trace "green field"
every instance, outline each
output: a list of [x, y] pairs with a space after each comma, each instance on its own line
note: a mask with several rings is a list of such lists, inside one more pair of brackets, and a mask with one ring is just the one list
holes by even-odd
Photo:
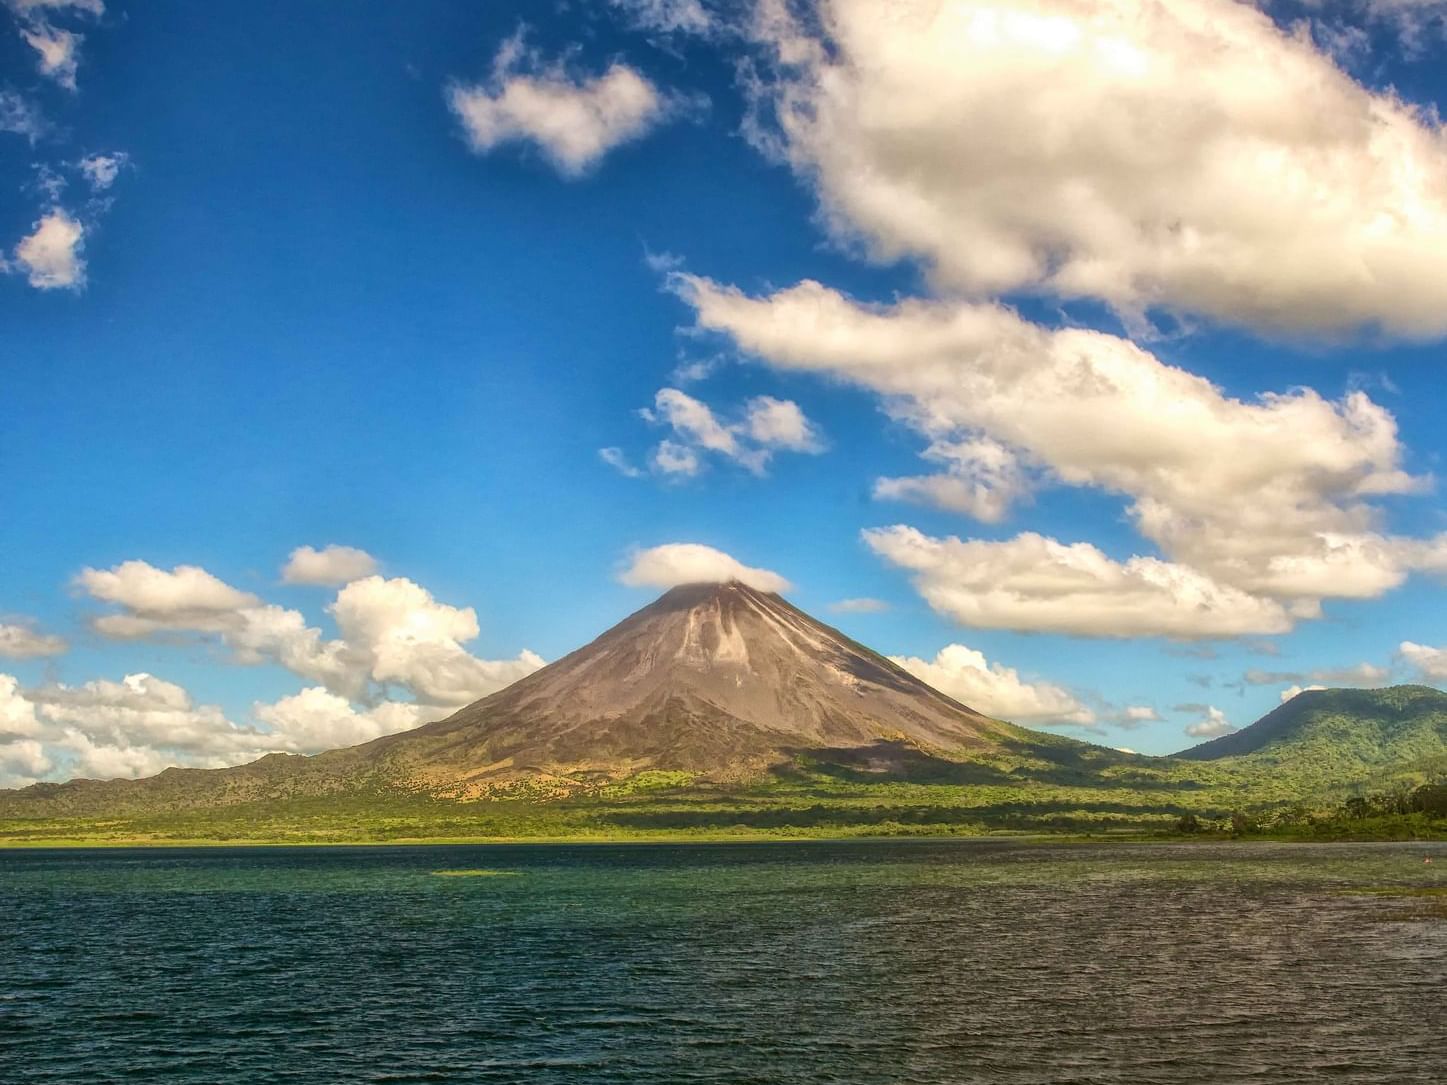
[[0, 794], [0, 846], [168, 843], [332, 843], [505, 840], [651, 840], [1047, 833], [1211, 839], [1259, 836], [1300, 839], [1447, 839], [1447, 695], [1426, 687], [1406, 686], [1374, 691], [1329, 690], [1297, 698], [1231, 738], [1226, 756], [1147, 757], [1036, 732], [967, 757], [895, 745], [888, 772], [802, 753], [758, 780], [723, 785], [681, 771], [646, 771], [612, 783], [584, 774], [518, 780], [493, 789], [487, 798], [464, 801], [403, 786], [383, 773], [298, 773], [330, 761], [272, 756], [232, 771], [170, 770], [147, 781], [48, 785]]
[[767, 782], [730, 788], [697, 783], [680, 773], [646, 773], [621, 783], [559, 798], [539, 798], [520, 786], [514, 794], [467, 802], [380, 790], [111, 817], [12, 818], [0, 820], [0, 845], [183, 843], [335, 843], [500, 840], [723, 839], [1013, 833], [1094, 834], [1201, 837], [1272, 835], [1313, 839], [1447, 839], [1447, 811], [1412, 810], [1413, 794], [1430, 790], [1409, 777], [1362, 798], [1302, 799], [1314, 782], [1233, 762], [1186, 763], [1169, 759], [1129, 758], [1114, 764], [1077, 766], [961, 763], [943, 779], [879, 780], [832, 766], [799, 765]]

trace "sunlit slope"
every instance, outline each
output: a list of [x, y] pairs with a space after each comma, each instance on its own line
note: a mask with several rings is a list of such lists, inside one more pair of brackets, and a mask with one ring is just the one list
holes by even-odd
[[1263, 772], [1289, 775], [1322, 785], [1382, 782], [1395, 778], [1420, 782], [1432, 776], [1447, 773], [1447, 694], [1426, 686], [1406, 685], [1377, 690], [1334, 689], [1303, 692], [1243, 730], [1182, 751], [1175, 757], [1198, 761], [1231, 761], [1259, 767]]

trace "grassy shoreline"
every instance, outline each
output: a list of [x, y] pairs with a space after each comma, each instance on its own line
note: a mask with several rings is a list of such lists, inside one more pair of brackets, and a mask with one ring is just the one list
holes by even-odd
[[0, 852], [55, 849], [332, 847], [540, 845], [664, 845], [857, 842], [894, 843], [956, 841], [1058, 844], [1166, 844], [1181, 845], [1275, 843], [1329, 844], [1334, 843], [1447, 843], [1447, 824], [1425, 833], [1404, 834], [1370, 830], [1328, 833], [1281, 832], [1231, 833], [1182, 833], [1126, 829], [1048, 832], [1005, 829], [980, 831], [854, 832], [824, 829], [816, 831], [764, 832], [749, 830], [709, 832], [669, 831], [515, 835], [401, 835], [373, 836], [273, 835], [249, 837], [181, 836], [158, 834], [79, 834], [0, 838]]

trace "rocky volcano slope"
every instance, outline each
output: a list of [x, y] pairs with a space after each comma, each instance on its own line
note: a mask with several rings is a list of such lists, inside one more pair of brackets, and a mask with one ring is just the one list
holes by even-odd
[[735, 583], [676, 587], [581, 649], [444, 720], [370, 744], [375, 755], [428, 772], [433, 765], [446, 773], [533, 774], [540, 771], [618, 775], [651, 768], [687, 770], [725, 778], [756, 772], [799, 751], [852, 749], [892, 740], [949, 752], [989, 748], [1023, 733], [953, 701], [884, 658], [807, 615], [778, 596]]
[[804, 752], [887, 771], [903, 751], [927, 751], [959, 758], [1044, 741], [1074, 745], [988, 718], [942, 694], [881, 656], [771, 594], [735, 582], [676, 587], [579, 650], [442, 720], [358, 746], [307, 757], [276, 754], [231, 770], [172, 769], [147, 780], [38, 785], [0, 798], [0, 814], [45, 808], [60, 811], [211, 805], [271, 797], [306, 797], [359, 789], [406, 789], [473, 797], [508, 781], [539, 778], [571, 782], [626, 777], [647, 769], [683, 770], [716, 780], [750, 779]]

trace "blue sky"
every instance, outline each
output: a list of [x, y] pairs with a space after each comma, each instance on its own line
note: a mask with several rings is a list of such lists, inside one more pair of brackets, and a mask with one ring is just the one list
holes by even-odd
[[[580, 645], [686, 573], [728, 574], [731, 560], [787, 579], [790, 599], [982, 709], [1108, 744], [1161, 754], [1258, 718], [1291, 686], [1447, 679], [1441, 375], [1447, 314], [1447, 141], [1435, 112], [1447, 98], [1443, 6], [1427, 0], [1269, 7], [1182, 0], [1154, 23], [1104, 1], [949, 3], [890, 22], [854, 0], [782, 8], [768, 3], [190, 4], [9, 0], [0, 37], [0, 362], [5, 376], [0, 471], [0, 783], [239, 761], [271, 747], [307, 751], [422, 722]], [[297, 547], [331, 547], [309, 573], [281, 571]]]

